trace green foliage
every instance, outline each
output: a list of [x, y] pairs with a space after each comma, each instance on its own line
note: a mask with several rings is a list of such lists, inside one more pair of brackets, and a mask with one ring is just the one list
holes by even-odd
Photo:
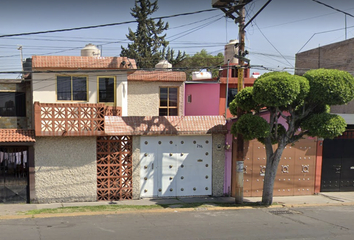
[[308, 101], [313, 102], [330, 105], [339, 105], [347, 103], [354, 99], [354, 77], [347, 72], [338, 70], [330, 69], [318, 69], [314, 70], [311, 70], [302, 75], [307, 78], [309, 82], [310, 86], [310, 93], [308, 96]]
[[181, 62], [182, 61], [186, 58], [186, 53], [184, 52], [178, 51], [178, 52], [175, 58], [175, 51], [169, 47], [168, 46], [167, 52], [165, 48], [164, 48], [163, 52], [163, 56], [165, 56], [165, 59], [174, 66]]
[[223, 64], [224, 57], [222, 53], [218, 53], [216, 56], [206, 53], [208, 52], [204, 49], [200, 50], [202, 51], [196, 53], [192, 56], [188, 55], [186, 55], [185, 59], [175, 65], [175, 67], [182, 68], [187, 68], [186, 72], [185, 70], [187, 76], [187, 80], [191, 80], [192, 73], [193, 71], [197, 71], [201, 69], [211, 69], [212, 75], [214, 77], [218, 77], [219, 73], [219, 69], [218, 69], [221, 64]]
[[257, 138], [264, 138], [269, 136], [269, 125], [267, 121], [261, 117], [249, 113], [241, 116], [236, 123], [234, 123], [231, 129], [231, 132], [233, 135], [242, 134], [245, 140], [251, 140]]
[[182, 60], [185, 56], [185, 53], [182, 54], [178, 52], [177, 58], [173, 59], [174, 52], [169, 48], [166, 54], [165, 50], [169, 43], [169, 42], [165, 40], [166, 34], [162, 33], [169, 28], [168, 23], [165, 24], [161, 19], [157, 22], [150, 17], [149, 16], [158, 10], [157, 0], [153, 2], [149, 0], [135, 0], [135, 6], [131, 10], [131, 15], [137, 20], [138, 24], [136, 31], [134, 33], [129, 27], [129, 32], [126, 36], [132, 43], [128, 44], [127, 48], [121, 47], [121, 52], [120, 56], [135, 59], [138, 68], [153, 68], [162, 58], [169, 57], [168, 61], [171, 63], [175, 63]]
[[[271, 143], [274, 144], [278, 143], [279, 136], [280, 137], [282, 137], [286, 132], [286, 131], [285, 127], [281, 124], [277, 124], [277, 127], [274, 126], [271, 133], [270, 138], [271, 136]], [[265, 144], [265, 138], [257, 138], [258, 141], [264, 144]], [[277, 138], [274, 136], [278, 136], [278, 138]]]
[[258, 110], [259, 108], [259, 104], [256, 103], [253, 98], [253, 87], [247, 87], [243, 89], [236, 95], [234, 100], [230, 103], [230, 107], [229, 107], [231, 114], [236, 115], [237, 115], [237, 107], [239, 107], [244, 111], [249, 112], [252, 110]]
[[324, 112], [325, 113], [314, 114], [312, 115], [301, 123], [301, 126], [302, 130], [308, 130], [308, 135], [311, 136], [316, 137], [314, 136], [331, 139], [340, 135], [346, 130], [347, 125], [345, 121], [341, 116]]
[[254, 100], [260, 104], [271, 107], [287, 106], [291, 104], [296, 100], [298, 96], [306, 93], [301, 91], [299, 78], [302, 77], [296, 77], [288, 73], [284, 72], [273, 72], [260, 77], [255, 81], [254, 85], [253, 94]]

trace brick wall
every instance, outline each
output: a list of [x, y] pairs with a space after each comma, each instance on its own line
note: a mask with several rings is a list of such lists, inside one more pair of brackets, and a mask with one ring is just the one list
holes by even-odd
[[299, 75], [303, 75], [307, 71], [311, 69], [326, 68], [331, 69], [335, 69], [344, 70], [349, 72], [354, 73], [354, 61], [353, 57], [354, 51], [354, 38], [351, 39], [324, 46], [296, 54], [296, 61], [295, 65], [296, 69], [295, 74]]
[[[354, 75], [354, 38], [344, 41], [335, 43], [310, 50], [296, 54], [296, 59], [295, 68], [296, 66], [295, 74], [299, 75], [303, 75], [307, 71], [311, 69], [325, 68], [330, 69], [335, 69], [347, 71]], [[346, 105], [331, 106], [331, 113], [337, 113], [354, 114], [354, 100]]]

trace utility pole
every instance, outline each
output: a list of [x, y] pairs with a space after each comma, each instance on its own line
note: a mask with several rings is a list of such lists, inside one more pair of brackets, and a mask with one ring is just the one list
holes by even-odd
[[[245, 60], [249, 60], [245, 58], [245, 32], [244, 28], [245, 24], [245, 5], [251, 2], [253, 0], [212, 0], [212, 7], [219, 8], [225, 13], [227, 17], [232, 18], [239, 26], [239, 34], [238, 52], [235, 56], [235, 58], [238, 58], [238, 86], [237, 91], [240, 92], [244, 87], [244, 68]], [[236, 168], [235, 177], [236, 181], [235, 188], [235, 201], [238, 205], [243, 203], [243, 174], [244, 164], [243, 160], [244, 156], [244, 140], [242, 135], [238, 133], [237, 139], [236, 163], [233, 159], [233, 167]], [[239, 108], [237, 110], [237, 118], [239, 118], [244, 112]], [[227, 105], [227, 98], [226, 103]]]
[[[245, 6], [254, 0], [212, 0], [212, 5], [214, 8], [218, 8], [224, 12], [226, 16], [234, 20], [239, 26], [239, 30], [238, 34], [239, 36], [238, 53], [234, 57], [239, 60], [238, 69], [238, 86], [237, 91], [240, 92], [244, 87], [244, 78], [245, 62], [248, 68], [250, 65], [250, 60], [244, 57], [247, 55], [247, 51], [245, 51], [245, 29], [256, 17], [272, 0], [268, 0], [264, 6], [251, 18], [247, 24], [245, 24]], [[242, 134], [237, 134], [236, 162], [233, 158], [233, 167], [236, 168], [235, 175], [236, 182], [235, 185], [235, 203], [239, 204], [243, 204], [243, 185], [244, 163], [244, 140]], [[239, 107], [237, 110], [237, 117], [238, 119], [242, 116], [243, 112]], [[226, 102], [227, 105], [227, 99]]]
[[[244, 170], [243, 172], [244, 166], [244, 140], [242, 134], [237, 134], [237, 143], [236, 166], [236, 171], [235, 202], [237, 204], [243, 204], [243, 194]], [[245, 20], [245, 8], [243, 4], [239, 12], [239, 47], [238, 56], [245, 56], [245, 32], [244, 28]], [[244, 58], [239, 58], [239, 63], [240, 67], [238, 69], [238, 87], [237, 92], [241, 91], [244, 87]], [[237, 111], [237, 120], [243, 115], [243, 112], [238, 106]]]

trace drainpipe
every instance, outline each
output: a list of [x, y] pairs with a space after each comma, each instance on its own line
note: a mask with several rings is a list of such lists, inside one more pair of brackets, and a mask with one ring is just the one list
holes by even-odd
[[226, 88], [226, 92], [225, 107], [225, 118], [227, 118], [227, 113], [228, 105], [227, 107], [228, 97], [228, 92], [229, 76], [229, 65], [230, 59], [228, 59], [227, 66], [227, 79]]

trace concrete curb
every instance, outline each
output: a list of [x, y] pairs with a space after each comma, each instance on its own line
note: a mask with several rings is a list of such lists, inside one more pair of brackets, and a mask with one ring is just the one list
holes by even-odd
[[0, 220], [8, 220], [40, 218], [70, 217], [85, 216], [105, 215], [122, 214], [126, 214], [155, 213], [176, 213], [181, 212], [204, 211], [215, 211], [238, 210], [258, 209], [263, 208], [292, 208], [309, 207], [332, 206], [353, 206], [354, 202], [347, 202], [343, 203], [331, 203], [309, 204], [292, 204], [272, 205], [267, 207], [261, 205], [257, 206], [221, 207], [207, 207], [185, 208], [172, 208], [158, 209], [136, 210], [109, 211], [86, 212], [64, 213], [39, 214], [31, 215], [4, 215], [0, 216]]

